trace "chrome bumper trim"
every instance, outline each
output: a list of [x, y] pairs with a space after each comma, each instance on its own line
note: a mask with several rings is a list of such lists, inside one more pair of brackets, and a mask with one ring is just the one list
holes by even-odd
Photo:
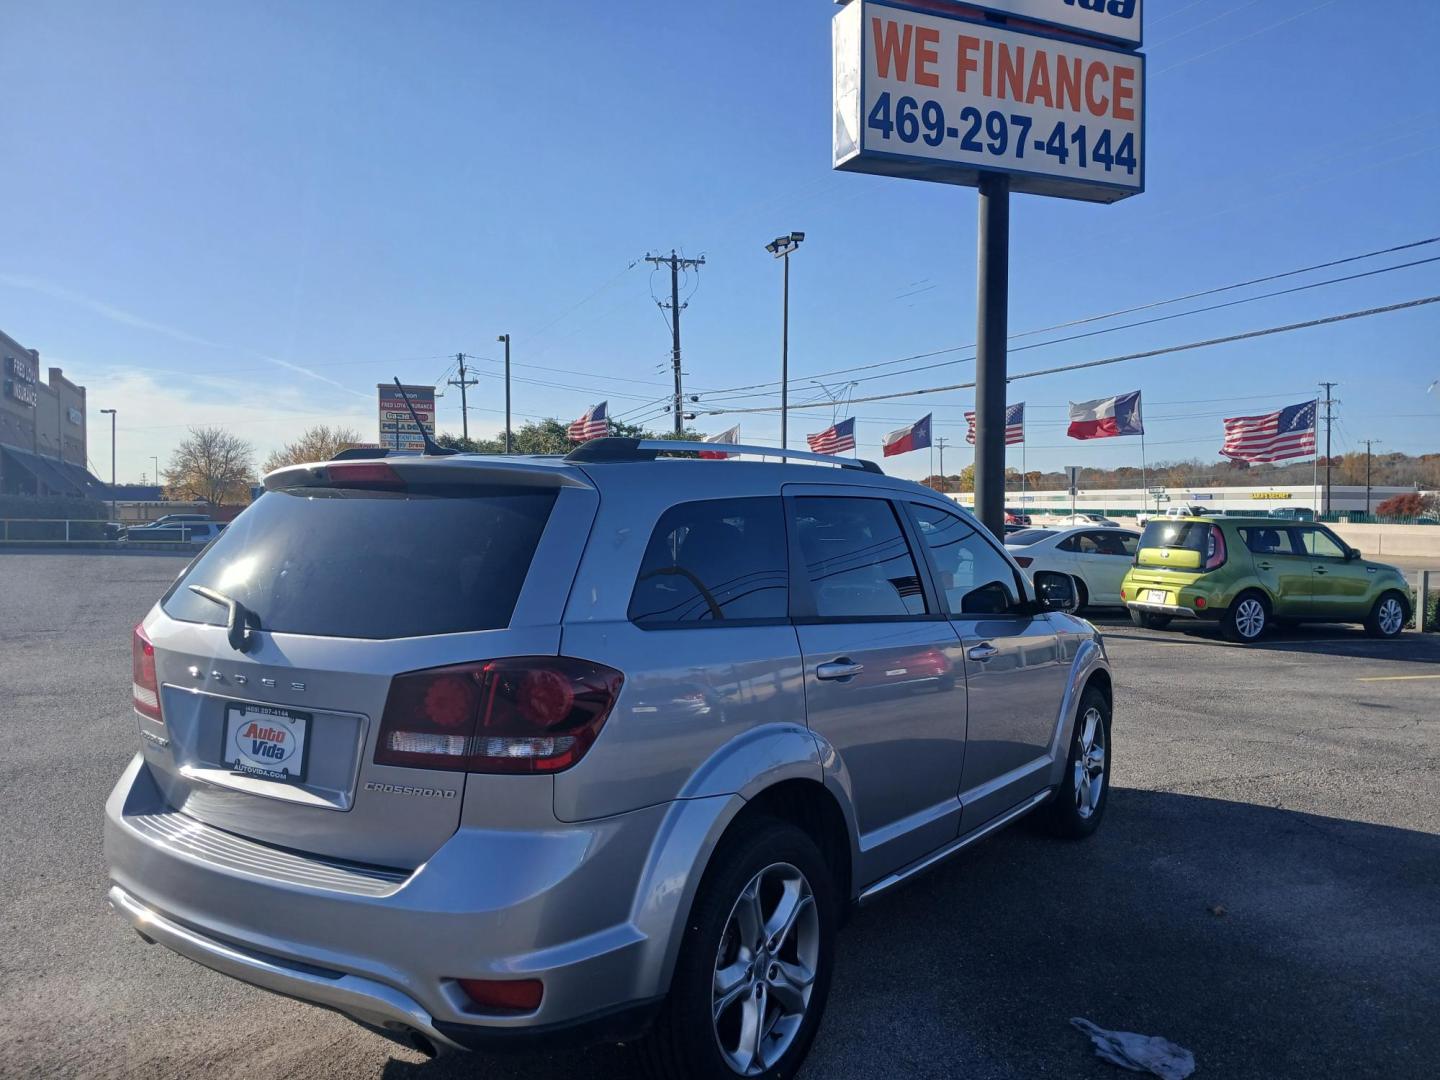
[[1129, 601], [1126, 606], [1132, 610], [1138, 610], [1149, 613], [1163, 614], [1176, 617], [1196, 619], [1202, 617], [1194, 609], [1177, 605], [1159, 604], [1144, 602]]
[[465, 1048], [439, 1032], [427, 1011], [407, 995], [391, 987], [358, 976], [295, 964], [206, 937], [174, 922], [146, 906], [117, 885], [112, 885], [107, 896], [110, 907], [129, 921], [141, 935], [201, 965], [264, 989], [334, 1010], [364, 1024], [399, 1032], [414, 1030], [424, 1035], [440, 1051], [459, 1051]]

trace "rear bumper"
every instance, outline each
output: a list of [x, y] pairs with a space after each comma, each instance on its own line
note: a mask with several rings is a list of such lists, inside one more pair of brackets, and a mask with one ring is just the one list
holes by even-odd
[[1128, 601], [1126, 605], [1130, 610], [1142, 612], [1147, 614], [1162, 615], [1169, 617], [1188, 618], [1193, 620], [1207, 617], [1210, 612], [1201, 613], [1192, 608], [1179, 605], [1161, 604], [1148, 602]]
[[[655, 889], [648, 876], [658, 839], [674, 829], [677, 814], [718, 813], [726, 799], [696, 800], [543, 831], [521, 832], [462, 828], [417, 871], [389, 875], [317, 861], [308, 879], [283, 862], [307, 858], [278, 850], [262, 861], [246, 842], [166, 807], [139, 755], [122, 776], [106, 807], [105, 846], [111, 881], [109, 904], [145, 937], [209, 968], [271, 991], [331, 1009], [404, 1042], [417, 1032], [437, 1051], [569, 1038], [624, 1038], [638, 1034], [668, 987], [675, 924], [686, 889]], [[454, 979], [540, 978], [545, 988], [540, 1008], [525, 1015], [478, 1013]], [[186, 835], [153, 824], [162, 815], [173, 817]]]

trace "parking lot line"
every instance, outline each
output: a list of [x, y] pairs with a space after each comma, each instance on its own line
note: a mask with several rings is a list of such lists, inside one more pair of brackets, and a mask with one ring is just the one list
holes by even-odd
[[1440, 680], [1440, 674], [1429, 674], [1427, 675], [1393, 676], [1377, 677], [1359, 677], [1356, 681], [1369, 683], [1370, 682], [1405, 681], [1436, 680]]

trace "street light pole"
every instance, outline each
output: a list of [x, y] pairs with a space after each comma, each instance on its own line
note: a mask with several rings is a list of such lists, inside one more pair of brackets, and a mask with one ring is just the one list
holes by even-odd
[[781, 449], [788, 449], [788, 319], [789, 297], [789, 257], [805, 239], [805, 233], [796, 231], [784, 236], [778, 237], [766, 245], [766, 249], [775, 257], [783, 260], [782, 341], [781, 417]]
[[111, 521], [116, 518], [116, 498], [115, 494], [116, 478], [116, 409], [100, 409], [102, 416], [107, 414], [111, 417], [112, 437], [112, 456], [111, 501]]
[[509, 333], [498, 335], [497, 342], [503, 342], [505, 349], [504, 372], [505, 394], [505, 422], [504, 451], [508, 456], [512, 451], [510, 362], [511, 358], [511, 337]]
[[152, 461], [154, 464], [154, 468], [153, 481], [156, 486], [161, 486], [160, 476], [160, 472], [158, 464], [158, 456], [152, 454]]

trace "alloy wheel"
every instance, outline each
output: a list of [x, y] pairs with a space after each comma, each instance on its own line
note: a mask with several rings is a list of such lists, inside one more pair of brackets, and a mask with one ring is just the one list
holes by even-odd
[[1096, 813], [1104, 788], [1106, 759], [1105, 732], [1103, 720], [1098, 709], [1091, 706], [1080, 720], [1079, 742], [1074, 768], [1074, 787], [1077, 813], [1084, 820]]
[[813, 891], [803, 872], [789, 863], [775, 863], [758, 872], [741, 892], [732, 909], [717, 949], [713, 978], [712, 1016], [714, 1035], [727, 1065], [739, 1076], [756, 1076], [775, 1064], [791, 1046], [806, 1017], [818, 968], [820, 945], [820, 921]]
[[1378, 622], [1382, 633], [1386, 636], [1392, 636], [1398, 633], [1402, 628], [1404, 620], [1404, 611], [1402, 606], [1396, 598], [1392, 596], [1384, 599], [1380, 605]]
[[1241, 637], [1247, 640], [1257, 639], [1264, 630], [1266, 617], [1264, 606], [1258, 599], [1251, 597], [1241, 601], [1236, 612], [1235, 619], [1236, 628]]

